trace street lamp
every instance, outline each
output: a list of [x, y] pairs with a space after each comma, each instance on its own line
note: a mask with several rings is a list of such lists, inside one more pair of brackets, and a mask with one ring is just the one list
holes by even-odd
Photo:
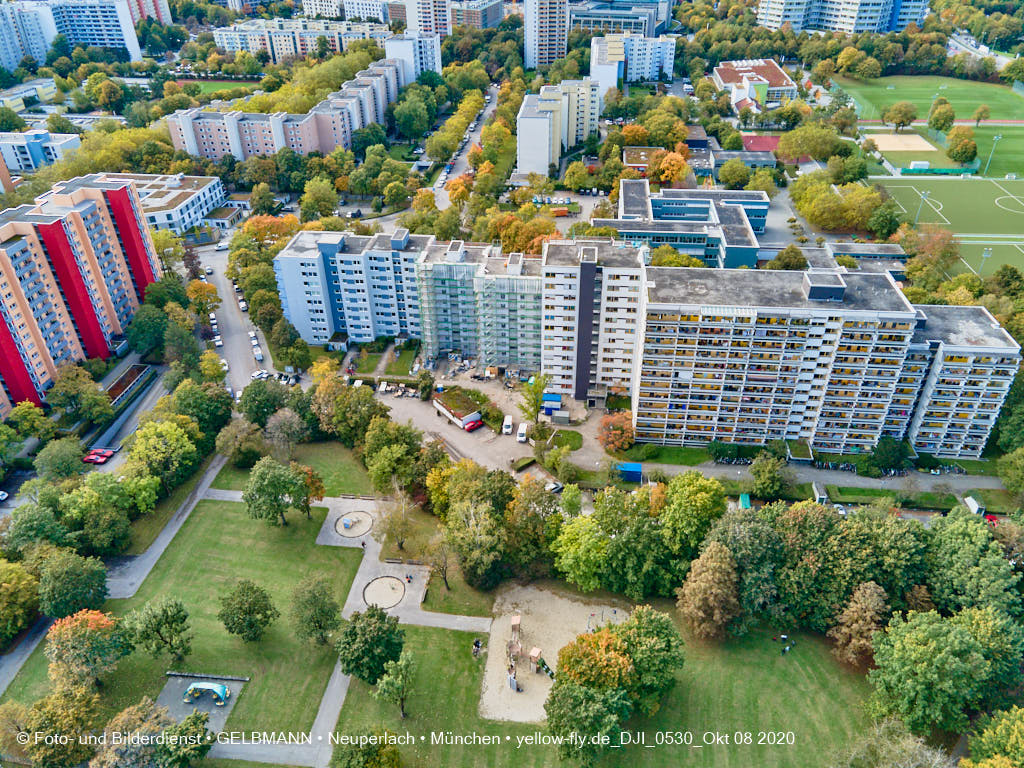
[[914, 221], [914, 225], [916, 226], [924, 203], [928, 198], [930, 193], [928, 190], [923, 190], [925, 191], [920, 192], [920, 199], [919, 206], [916, 213]]
[[1002, 135], [998, 134], [993, 137], [993, 143], [988, 160], [986, 163], [985, 170], [982, 175], [987, 175], [990, 164], [998, 141], [1002, 139]]

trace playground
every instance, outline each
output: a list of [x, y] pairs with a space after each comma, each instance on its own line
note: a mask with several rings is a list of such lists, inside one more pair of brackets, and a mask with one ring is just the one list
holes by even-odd
[[[156, 704], [167, 708], [169, 715], [178, 723], [195, 710], [206, 713], [209, 717], [208, 729], [215, 733], [222, 731], [245, 683], [241, 680], [204, 677], [199, 678], [188, 675], [168, 674], [167, 681], [157, 698]], [[217, 703], [223, 694], [223, 703]]]
[[[949, 177], [901, 177], [871, 179], [887, 189], [909, 220], [937, 224], [955, 232], [960, 238], [963, 258], [967, 268], [988, 275], [1005, 263], [1024, 268], [1024, 179], [1016, 180]], [[991, 256], [983, 259], [983, 253], [990, 248]]]
[[[629, 616], [629, 602], [616, 600], [591, 601], [559, 589], [553, 584], [524, 586], [513, 585], [501, 589], [495, 599], [494, 610], [495, 616], [487, 645], [487, 657], [479, 708], [479, 715], [487, 719], [527, 723], [544, 721], [544, 704], [554, 680], [541, 668], [540, 659], [554, 672], [556, 666], [558, 651], [580, 634], [610, 623], [620, 623]], [[518, 692], [513, 688], [509, 679], [509, 664], [514, 665]]]

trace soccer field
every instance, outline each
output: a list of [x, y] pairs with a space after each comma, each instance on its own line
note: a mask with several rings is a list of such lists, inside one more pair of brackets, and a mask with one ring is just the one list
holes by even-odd
[[910, 101], [916, 105], [919, 119], [925, 119], [936, 96], [944, 96], [954, 108], [957, 119], [970, 120], [976, 108], [983, 103], [990, 107], [992, 120], [1020, 120], [1024, 114], [1024, 97], [1005, 86], [989, 83], [968, 81], [951, 78], [932, 76], [891, 76], [868, 81], [862, 81], [836, 76], [835, 81], [859, 104], [859, 115], [861, 120], [876, 120], [887, 107], [899, 101]]
[[[974, 271], [989, 274], [1006, 262], [1024, 269], [1024, 180], [900, 177], [871, 180], [885, 187], [903, 210], [910, 221], [938, 224], [955, 232], [961, 241], [963, 260]], [[991, 257], [984, 258], [985, 249], [991, 249]]]

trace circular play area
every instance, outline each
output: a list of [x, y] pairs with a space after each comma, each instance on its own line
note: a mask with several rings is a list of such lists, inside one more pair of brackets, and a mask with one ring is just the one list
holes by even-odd
[[338, 535], [348, 538], [355, 538], [364, 536], [371, 530], [373, 521], [372, 517], [368, 512], [360, 511], [344, 513], [335, 521], [335, 529]]
[[405, 584], [398, 578], [387, 575], [374, 579], [366, 585], [363, 591], [364, 602], [368, 605], [375, 605], [382, 609], [386, 609], [397, 605], [405, 595]]

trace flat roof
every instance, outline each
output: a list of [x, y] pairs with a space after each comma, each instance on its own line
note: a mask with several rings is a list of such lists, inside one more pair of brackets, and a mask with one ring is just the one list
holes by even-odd
[[808, 264], [809, 269], [829, 269], [836, 270], [839, 268], [833, 256], [824, 248], [807, 247], [799, 246]]
[[767, 151], [733, 150], [715, 150], [714, 154], [716, 165], [720, 165], [732, 159], [739, 159], [744, 162], [767, 163], [765, 162], [776, 163], [776, 158], [773, 152]]
[[1001, 348], [1011, 351], [1019, 351], [1020, 347], [1006, 331], [1001, 327], [984, 307], [978, 306], [940, 305], [915, 305], [915, 309], [925, 316], [924, 328], [918, 327], [913, 336], [913, 342], [922, 343], [932, 341], [940, 341], [945, 344], [964, 347], [990, 347]]
[[339, 246], [337, 251], [341, 253], [361, 253], [372, 237], [355, 235], [349, 232], [301, 231], [296, 233], [284, 248], [279, 252], [275, 258], [285, 257], [298, 258], [318, 258], [320, 254], [319, 244], [324, 243]]
[[595, 238], [591, 239], [563, 240], [550, 240], [544, 245], [543, 260], [545, 265], [560, 266], [574, 266], [580, 263], [580, 259], [584, 249], [595, 251], [598, 265], [625, 268], [640, 268], [642, 262], [641, 248], [610, 238]]
[[645, 217], [650, 215], [650, 208], [648, 201], [650, 196], [648, 183], [646, 179], [623, 179], [620, 183], [620, 209], [625, 216], [632, 216]]
[[[206, 176], [188, 176], [181, 174], [95, 173], [56, 183], [50, 192], [55, 193], [69, 193], [82, 188], [115, 189], [121, 188], [125, 182], [133, 182], [145, 212], [150, 213], [176, 209], [206, 187], [219, 182], [218, 177]], [[38, 200], [46, 199], [51, 193], [44, 193]]]
[[835, 242], [827, 243], [825, 247], [829, 249], [833, 255], [846, 255], [869, 254], [875, 256], [891, 256], [897, 258], [906, 258], [906, 253], [900, 245], [891, 243], [852, 243]]
[[912, 317], [914, 309], [887, 275], [847, 273], [842, 276], [846, 286], [842, 301], [808, 300], [804, 286], [804, 271], [768, 270], [648, 267], [648, 298], [651, 303], [672, 305], [799, 309], [812, 309], [826, 311], [857, 311], [901, 313]]

